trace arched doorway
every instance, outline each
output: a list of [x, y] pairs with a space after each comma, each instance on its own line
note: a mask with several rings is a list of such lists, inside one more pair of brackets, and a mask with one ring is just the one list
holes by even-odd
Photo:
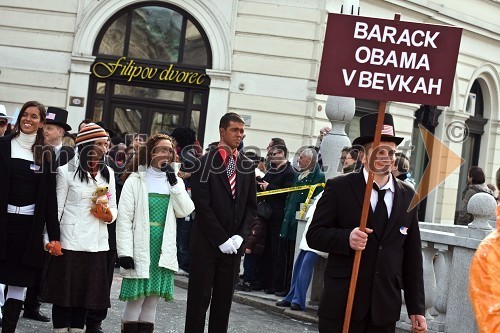
[[96, 121], [104, 121], [115, 134], [124, 138], [126, 134], [137, 133], [152, 134], [162, 131], [170, 132], [177, 127], [191, 127], [197, 134], [198, 138], [203, 138], [204, 134], [210, 81], [206, 74], [206, 69], [212, 68], [212, 54], [208, 39], [198, 22], [186, 12], [179, 8], [163, 3], [153, 2], [129, 6], [118, 12], [105, 24], [99, 33], [94, 46], [93, 54], [96, 58], [92, 70], [89, 86], [89, 100], [86, 117]]

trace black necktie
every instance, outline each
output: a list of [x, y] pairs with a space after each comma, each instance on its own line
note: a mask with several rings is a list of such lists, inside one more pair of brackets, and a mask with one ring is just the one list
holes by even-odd
[[388, 221], [388, 214], [387, 207], [384, 200], [386, 190], [380, 190], [376, 183], [373, 184], [373, 189], [378, 192], [378, 200], [375, 209], [373, 217], [374, 217], [374, 230], [377, 235], [380, 240], [384, 232], [385, 226]]

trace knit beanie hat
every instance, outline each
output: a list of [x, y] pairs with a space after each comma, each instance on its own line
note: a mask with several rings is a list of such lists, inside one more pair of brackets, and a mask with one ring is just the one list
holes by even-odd
[[102, 139], [108, 140], [109, 138], [108, 134], [106, 132], [103, 128], [98, 125], [94, 123], [90, 123], [86, 125], [77, 133], [76, 142], [75, 140], [77, 146], [88, 142], [91, 142]]

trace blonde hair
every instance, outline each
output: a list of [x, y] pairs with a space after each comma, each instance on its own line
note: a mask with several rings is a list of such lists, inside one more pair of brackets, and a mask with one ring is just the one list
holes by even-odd
[[62, 145], [64, 146], [68, 146], [73, 148], [75, 147], [75, 143], [74, 139], [68, 136], [64, 136], [62, 139]]

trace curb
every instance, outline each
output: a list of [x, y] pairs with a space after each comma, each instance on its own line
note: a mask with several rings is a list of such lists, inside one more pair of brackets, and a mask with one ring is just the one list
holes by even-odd
[[[310, 311], [300, 311], [292, 310], [288, 308], [279, 307], [275, 305], [275, 301], [263, 298], [258, 296], [251, 296], [247, 294], [236, 292], [233, 296], [233, 301], [242, 304], [250, 306], [269, 312], [276, 314], [285, 316], [293, 319], [317, 325], [318, 323], [318, 316], [314, 310]], [[175, 286], [180, 288], [187, 289], [188, 287], [188, 278], [184, 276], [177, 276], [176, 274], [174, 281]]]

